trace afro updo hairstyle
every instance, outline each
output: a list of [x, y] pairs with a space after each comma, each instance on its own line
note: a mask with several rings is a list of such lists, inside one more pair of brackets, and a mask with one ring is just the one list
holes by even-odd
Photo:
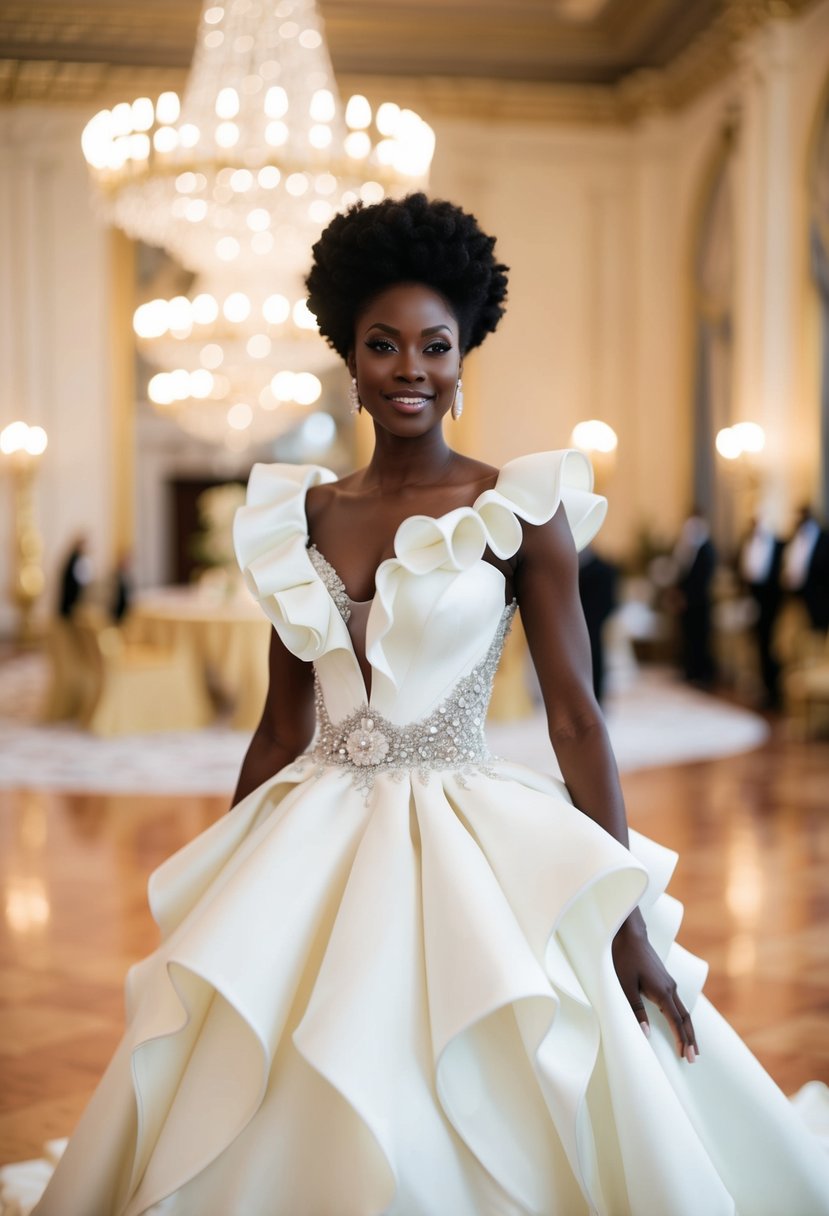
[[459, 322], [461, 353], [480, 345], [501, 319], [507, 288], [507, 267], [495, 261], [493, 254], [495, 239], [482, 232], [474, 216], [446, 201], [430, 200], [420, 191], [398, 200], [388, 198], [375, 205], [356, 204], [333, 218], [313, 247], [314, 262], [306, 280], [309, 310], [316, 316], [321, 334], [345, 360], [354, 345], [355, 319], [369, 301], [384, 290], [401, 282], [418, 282], [444, 296]]

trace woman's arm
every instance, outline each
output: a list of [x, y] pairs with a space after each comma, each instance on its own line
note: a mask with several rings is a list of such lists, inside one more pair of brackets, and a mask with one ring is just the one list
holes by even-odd
[[[513, 579], [530, 652], [538, 675], [547, 714], [550, 738], [574, 805], [627, 847], [628, 829], [619, 778], [601, 711], [593, 695], [588, 635], [578, 594], [578, 559], [562, 505], [552, 520], [542, 526], [523, 525], [524, 539]], [[678, 996], [675, 984], [648, 941], [643, 919], [637, 907], [622, 925], [612, 945], [617, 976], [646, 1034], [650, 1030], [642, 999], [645, 995], [659, 1007], [673, 1028], [681, 1055], [692, 1061], [698, 1049], [691, 1020]]]
[[236, 804], [304, 751], [312, 739], [315, 724], [312, 665], [296, 657], [283, 645], [276, 631], [272, 629], [269, 654], [269, 686], [263, 713], [245, 756], [231, 806]]

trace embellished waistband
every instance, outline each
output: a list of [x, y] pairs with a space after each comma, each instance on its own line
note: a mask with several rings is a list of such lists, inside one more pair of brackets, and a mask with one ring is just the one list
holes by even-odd
[[378, 772], [405, 773], [412, 770], [425, 774], [436, 769], [463, 769], [485, 764], [492, 759], [483, 731], [495, 673], [514, 612], [514, 604], [505, 610], [486, 656], [468, 675], [462, 678], [433, 712], [419, 721], [403, 724], [393, 723], [366, 705], [335, 724], [329, 717], [319, 680], [315, 672], [317, 733], [308, 757], [322, 766], [333, 765], [349, 768], [359, 787], [369, 788]]

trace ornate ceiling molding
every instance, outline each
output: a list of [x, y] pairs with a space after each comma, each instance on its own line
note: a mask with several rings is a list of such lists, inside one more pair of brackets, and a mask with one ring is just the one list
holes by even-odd
[[[365, 44], [368, 30], [378, 19], [374, 0], [320, 0], [338, 79], [344, 92], [363, 91], [378, 99], [383, 93], [402, 99], [429, 118], [473, 117], [488, 122], [563, 122], [594, 125], [634, 123], [641, 115], [682, 108], [736, 66], [740, 44], [768, 19], [792, 17], [817, 0], [696, 0], [684, 8], [715, 11], [698, 32], [675, 32], [679, 45], [664, 66], [647, 66], [625, 72], [611, 82], [591, 83], [577, 79], [586, 72], [612, 74], [607, 43], [617, 46], [619, 63], [637, 47], [652, 60], [672, 50], [664, 29], [657, 29], [656, 19], [668, 0], [516, 0], [507, 14], [502, 2], [480, 0], [476, 27], [480, 73], [467, 71], [475, 59], [468, 53], [459, 72], [451, 61], [452, 49], [469, 42], [470, 11], [465, 6], [439, 3], [446, 62], [435, 56], [429, 72], [407, 72]], [[199, 7], [198, 0], [148, 0], [123, 6], [103, 0], [67, 4], [52, 0], [7, 0], [0, 10], [0, 103], [66, 103], [95, 107], [184, 85]], [[394, 44], [404, 49], [411, 44], [400, 32], [427, 24], [431, 0], [398, 0]], [[490, 76], [486, 65], [499, 64], [501, 72], [524, 56], [540, 64], [547, 55], [547, 70], [564, 78], [544, 80]], [[552, 50], [549, 36], [539, 41], [536, 30], [549, 30], [551, 10], [559, 30]]]

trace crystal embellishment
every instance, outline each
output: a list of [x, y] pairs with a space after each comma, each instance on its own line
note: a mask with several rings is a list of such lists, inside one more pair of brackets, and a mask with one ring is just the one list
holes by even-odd
[[358, 728], [350, 733], [345, 739], [345, 749], [351, 761], [358, 766], [375, 765], [384, 760], [389, 750], [389, 742], [385, 733], [375, 727], [374, 719], [363, 717]]
[[484, 765], [492, 760], [483, 731], [494, 678], [516, 607], [514, 602], [505, 608], [487, 653], [468, 675], [460, 679], [451, 692], [429, 716], [416, 722], [396, 724], [364, 705], [343, 720], [333, 723], [329, 717], [318, 678], [315, 672], [317, 733], [308, 758], [316, 762], [319, 771], [328, 766], [341, 766], [350, 770], [356, 785], [366, 791], [370, 789], [378, 772], [386, 772], [399, 777], [415, 772], [425, 781], [432, 770], [449, 769], [461, 772]]
[[351, 614], [350, 600], [343, 582], [335, 570], [315, 545], [311, 544], [307, 550], [309, 558], [316, 572], [326, 588], [343, 620], [347, 623]]

